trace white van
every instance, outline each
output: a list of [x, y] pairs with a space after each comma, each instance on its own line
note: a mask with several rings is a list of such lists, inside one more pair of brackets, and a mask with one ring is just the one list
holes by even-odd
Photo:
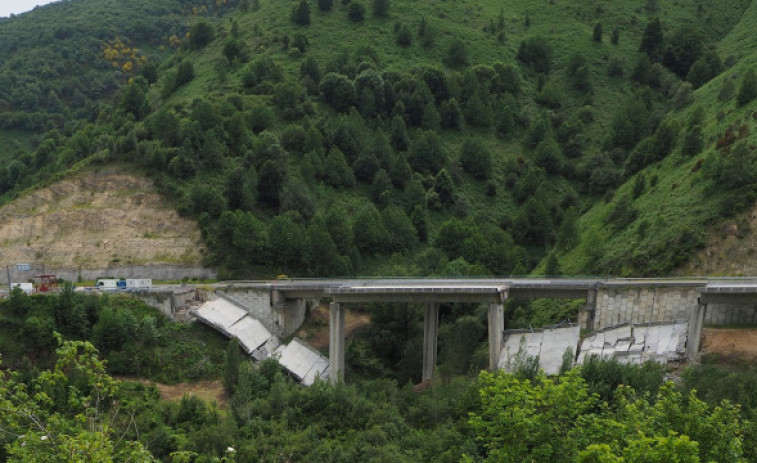
[[117, 279], [97, 279], [95, 285], [96, 288], [101, 291], [110, 291], [114, 292], [118, 290], [118, 286], [119, 280]]
[[34, 291], [34, 287], [32, 283], [12, 283], [12, 289], [18, 287], [26, 293], [27, 295], [32, 293]]

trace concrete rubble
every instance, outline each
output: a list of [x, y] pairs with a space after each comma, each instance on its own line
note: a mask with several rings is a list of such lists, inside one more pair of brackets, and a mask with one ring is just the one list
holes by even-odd
[[603, 358], [614, 358], [625, 363], [641, 364], [649, 360], [653, 360], [666, 365], [670, 361], [680, 361], [685, 358], [688, 327], [688, 323], [679, 321], [671, 323], [639, 324], [626, 324], [594, 333], [586, 337], [582, 342], [578, 357], [577, 363], [582, 364], [587, 356], [596, 355]]

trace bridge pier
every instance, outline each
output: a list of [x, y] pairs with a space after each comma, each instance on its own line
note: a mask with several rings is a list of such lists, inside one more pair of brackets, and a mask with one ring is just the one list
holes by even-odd
[[504, 331], [504, 304], [499, 302], [498, 303], [489, 303], [488, 316], [489, 357], [489, 366], [490, 370], [496, 370], [498, 364], [502, 346]]
[[428, 302], [425, 304], [424, 323], [423, 365], [422, 374], [422, 382], [431, 379], [436, 364], [437, 356], [438, 319], [439, 313], [439, 303]]
[[686, 355], [690, 360], [694, 360], [699, 350], [707, 307], [707, 303], [702, 302], [700, 297], [697, 307], [692, 309], [691, 312], [688, 323], [688, 328], [686, 348]]
[[330, 309], [329, 351], [329, 379], [331, 384], [336, 384], [344, 381], [345, 351], [345, 315], [344, 310], [338, 302], [330, 302]]

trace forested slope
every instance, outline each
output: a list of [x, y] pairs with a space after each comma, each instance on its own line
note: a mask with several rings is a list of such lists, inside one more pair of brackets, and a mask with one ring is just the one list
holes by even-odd
[[[130, 24], [124, 34], [147, 28], [156, 34], [143, 37], [165, 60], [151, 71], [125, 79], [122, 68], [102, 75], [122, 86], [116, 99], [97, 99], [91, 116], [68, 130], [47, 131], [30, 154], [20, 149], [0, 173], [0, 191], [7, 202], [25, 188], [75, 166], [125, 161], [153, 178], [165, 194], [176, 200], [180, 213], [197, 218], [210, 250], [208, 263], [230, 276], [390, 274], [424, 275], [497, 274], [667, 274], [703, 243], [710, 223], [752, 205], [753, 151], [748, 144], [754, 106], [749, 92], [753, 50], [747, 30], [754, 24], [755, 7], [751, 2], [637, 1], [608, 6], [591, 2], [482, 2], [475, 4], [376, 0], [372, 2], [268, 2], [252, 0], [225, 7], [237, 10], [221, 19], [191, 2], [150, 2], [164, 16], [197, 14], [173, 28]], [[16, 30], [24, 16], [3, 21], [0, 34]], [[5, 116], [34, 109], [6, 103]], [[97, 32], [100, 43], [118, 35], [108, 28]], [[65, 3], [73, 16], [88, 0]], [[173, 33], [183, 24], [190, 28], [187, 36]]]

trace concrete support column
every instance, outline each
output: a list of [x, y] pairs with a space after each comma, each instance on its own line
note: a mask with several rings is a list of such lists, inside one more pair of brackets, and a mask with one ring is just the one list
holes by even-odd
[[687, 357], [691, 360], [695, 359], [699, 349], [702, 335], [707, 308], [707, 304], [700, 301], [696, 308], [692, 309], [690, 317], [689, 316], [686, 350]]
[[345, 335], [344, 331], [345, 327], [345, 316], [344, 311], [338, 302], [330, 302], [329, 357], [329, 378], [332, 385], [344, 381], [345, 347]]
[[587, 293], [587, 299], [586, 306], [581, 310], [579, 323], [580, 323], [581, 328], [589, 332], [594, 331], [594, 323], [596, 311], [597, 289], [590, 289]]
[[423, 356], [422, 382], [431, 379], [436, 364], [437, 354], [438, 321], [439, 311], [439, 303], [426, 303], [424, 317], [424, 333]]
[[269, 298], [270, 298], [270, 304], [272, 307], [276, 306], [285, 302], [285, 296], [283, 295], [281, 291], [275, 290], [271, 290]]
[[504, 303], [490, 303], [488, 313], [488, 324], [489, 352], [490, 356], [489, 365], [490, 370], [495, 370], [497, 367], [502, 347], [504, 328]]

